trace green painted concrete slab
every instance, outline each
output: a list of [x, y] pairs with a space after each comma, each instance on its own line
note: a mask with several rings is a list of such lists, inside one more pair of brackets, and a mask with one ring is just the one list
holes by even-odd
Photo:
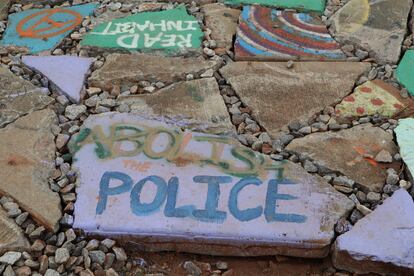
[[407, 50], [397, 69], [397, 78], [400, 83], [407, 89], [412, 96], [414, 96], [414, 50]]
[[400, 152], [401, 156], [408, 168], [408, 169], [414, 177], [414, 118], [403, 119], [399, 120], [398, 126], [395, 130], [398, 144], [400, 148]]
[[145, 12], [113, 20], [99, 25], [85, 36], [81, 44], [83, 46], [88, 46], [104, 48], [120, 49], [132, 51], [150, 52], [153, 51], [161, 51], [167, 54], [174, 54], [184, 52], [195, 51], [200, 49], [203, 35], [199, 24], [195, 17], [188, 14], [184, 6], [180, 6], [175, 9], [157, 12]]
[[281, 8], [290, 8], [303, 11], [313, 11], [323, 13], [325, 8], [326, 0], [226, 0], [225, 3], [230, 5], [234, 4], [255, 4], [274, 7]]

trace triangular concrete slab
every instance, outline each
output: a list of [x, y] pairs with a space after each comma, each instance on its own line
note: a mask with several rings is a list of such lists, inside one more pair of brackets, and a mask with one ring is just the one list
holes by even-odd
[[414, 271], [414, 205], [412, 197], [405, 190], [401, 189], [394, 193], [392, 197], [388, 199], [373, 212], [362, 219], [348, 232], [342, 235], [337, 239], [333, 256], [334, 265], [338, 268], [359, 273], [367, 273], [371, 272], [383, 274], [402, 275], [413, 275]]
[[40, 72], [52, 82], [61, 92], [67, 96], [74, 102], [79, 102], [80, 98], [80, 93], [83, 87], [86, 75], [92, 63], [93, 59], [89, 58], [83, 58], [71, 56], [24, 56], [22, 59], [26, 65]]

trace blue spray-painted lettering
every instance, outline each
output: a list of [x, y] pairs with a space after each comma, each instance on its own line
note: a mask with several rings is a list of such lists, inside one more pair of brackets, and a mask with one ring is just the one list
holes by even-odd
[[204, 183], [208, 184], [208, 188], [207, 197], [205, 205], [205, 209], [197, 209], [193, 211], [193, 216], [199, 219], [200, 221], [221, 223], [225, 220], [227, 216], [227, 212], [217, 210], [219, 201], [220, 193], [220, 184], [232, 183], [232, 177], [226, 176], [195, 176], [193, 179], [194, 182], [199, 183]]
[[277, 221], [281, 222], [285, 222], [302, 223], [306, 221], [306, 216], [295, 214], [281, 214], [276, 212], [276, 206], [277, 200], [293, 200], [298, 198], [288, 194], [278, 194], [278, 185], [290, 185], [295, 183], [287, 179], [279, 180], [273, 179], [268, 182], [268, 188], [266, 198], [266, 205], [264, 213], [267, 222], [273, 222]]
[[169, 180], [168, 185], [168, 192], [166, 206], [165, 205], [164, 215], [167, 217], [180, 217], [178, 218], [191, 217], [192, 213], [195, 208], [195, 206], [194, 205], [182, 206], [177, 208], [176, 206], [177, 196], [179, 185], [179, 181], [177, 177], [173, 177]]
[[250, 177], [246, 178], [240, 180], [239, 182], [235, 184], [231, 190], [229, 200], [229, 210], [232, 215], [237, 219], [241, 221], [249, 221], [257, 218], [261, 216], [263, 212], [263, 207], [261, 206], [244, 210], [240, 210], [238, 206], [238, 195], [243, 188], [249, 185], [253, 185], [258, 186], [263, 183], [257, 178]]
[[[158, 176], [149, 176], [139, 181], [134, 187], [131, 192], [130, 197], [130, 206], [133, 213], [138, 216], [142, 216], [149, 215], [159, 210], [161, 206], [164, 202], [166, 198], [167, 194], [167, 189], [168, 191], [167, 185], [164, 179]], [[157, 186], [157, 191], [155, 197], [151, 203], [142, 203], [140, 199], [141, 193], [144, 186], [149, 181], [153, 183]]]
[[[96, 209], [96, 214], [101, 215], [106, 208], [108, 196], [113, 195], [117, 195], [131, 190], [133, 183], [132, 178], [126, 174], [119, 172], [105, 172], [100, 181], [99, 200]], [[122, 181], [121, 185], [111, 188], [109, 186], [112, 179]]]

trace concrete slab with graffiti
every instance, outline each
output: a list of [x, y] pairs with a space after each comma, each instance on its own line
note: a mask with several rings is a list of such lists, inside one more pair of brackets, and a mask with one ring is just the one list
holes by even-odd
[[395, 130], [396, 135], [398, 144], [400, 148], [400, 153], [403, 160], [407, 166], [409, 172], [412, 180], [414, 175], [414, 118], [407, 118], [399, 120], [398, 126]]
[[23, 56], [22, 59], [23, 63], [32, 68], [38, 71], [50, 80], [55, 86], [58, 91], [66, 95], [74, 102], [79, 102], [80, 98], [80, 94], [83, 87], [86, 75], [93, 61], [93, 58], [83, 58], [71, 56]]
[[8, 26], [1, 42], [2, 46], [16, 46], [28, 48], [31, 53], [36, 53], [51, 50], [59, 44], [61, 40], [82, 23], [83, 18], [91, 14], [98, 5], [90, 2], [90, 4], [79, 5], [70, 7], [59, 7], [51, 9], [33, 9], [9, 15]]
[[257, 6], [245, 6], [240, 17], [235, 46], [235, 54], [237, 60], [343, 60], [347, 58], [342, 51], [339, 44], [331, 37], [325, 25], [319, 17], [304, 13], [297, 13], [286, 11], [279, 11], [274, 9]]
[[108, 113], [88, 117], [78, 135], [73, 137], [69, 146], [74, 156], [74, 167], [79, 168], [80, 184], [77, 190], [78, 197], [75, 206], [75, 218], [74, 227], [84, 230], [89, 234], [120, 238], [121, 243], [139, 244], [143, 250], [172, 250], [205, 254], [234, 255], [270, 255], [279, 254], [296, 256], [319, 257], [327, 255], [330, 243], [334, 236], [333, 228], [338, 219], [353, 207], [353, 203], [343, 195], [337, 192], [321, 177], [309, 175], [299, 166], [290, 162], [278, 163], [265, 156], [238, 145], [236, 141], [230, 138], [187, 131], [169, 124], [165, 117], [154, 120], [144, 119], [132, 114]]
[[225, 3], [230, 4], [256, 4], [266, 6], [270, 6], [280, 8], [290, 8], [299, 10], [314, 11], [321, 13], [323, 12], [325, 8], [326, 0], [225, 0]]
[[335, 107], [335, 113], [337, 117], [344, 118], [351, 118], [367, 116], [371, 116], [377, 114], [387, 117], [394, 117], [403, 113], [408, 113], [413, 111], [413, 101], [410, 99], [401, 97], [398, 89], [388, 84], [381, 80], [375, 80], [373, 81], [369, 81], [357, 87], [352, 94], [344, 98], [342, 102]]
[[407, 50], [405, 54], [397, 68], [396, 75], [398, 80], [408, 91], [413, 97], [414, 95], [414, 50]]
[[81, 44], [83, 46], [117, 49], [132, 51], [141, 51], [145, 52], [154, 51], [158, 51], [169, 54], [174, 54], [183, 53], [191, 51], [197, 51], [200, 49], [203, 36], [200, 26], [195, 17], [189, 15], [183, 5], [175, 9], [156, 12], [148, 12], [140, 13], [101, 24], [94, 28], [90, 33], [86, 34]]
[[397, 63], [401, 52], [401, 46], [406, 33], [408, 17], [413, 3], [411, 0], [384, 0], [380, 1], [374, 0], [351, 0], [335, 14], [331, 17], [334, 35], [341, 43], [351, 43], [372, 52], [377, 62], [382, 64], [389, 63]]

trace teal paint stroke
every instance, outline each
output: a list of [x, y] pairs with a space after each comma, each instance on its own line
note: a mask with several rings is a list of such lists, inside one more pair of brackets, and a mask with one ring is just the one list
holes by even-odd
[[274, 7], [279, 8], [290, 8], [302, 11], [313, 11], [322, 14], [325, 8], [326, 0], [225, 0], [225, 3], [230, 5], [247, 4], [255, 4]]
[[405, 87], [412, 96], [414, 96], [414, 50], [407, 50], [403, 58], [398, 66], [396, 74], [397, 76], [398, 81]]

